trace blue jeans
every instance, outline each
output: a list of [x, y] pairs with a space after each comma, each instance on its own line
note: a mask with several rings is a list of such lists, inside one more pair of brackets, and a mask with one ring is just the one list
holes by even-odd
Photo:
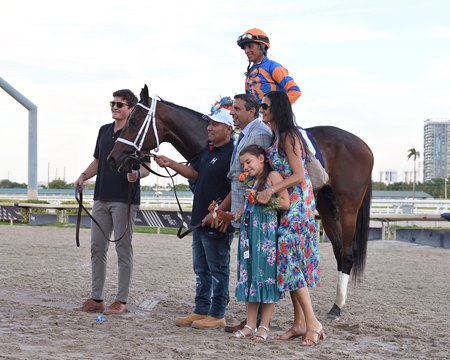
[[193, 241], [192, 245], [193, 259], [193, 268], [196, 275], [196, 282], [195, 313], [205, 315], [209, 315], [218, 318], [223, 318], [229, 301], [230, 250], [231, 244], [233, 237], [233, 233], [221, 233], [213, 232], [208, 228], [196, 228], [193, 233]]

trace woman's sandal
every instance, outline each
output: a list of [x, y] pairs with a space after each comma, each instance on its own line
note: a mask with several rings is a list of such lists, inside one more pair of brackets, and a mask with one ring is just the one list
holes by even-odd
[[[252, 340], [257, 341], [266, 341], [269, 335], [270, 331], [268, 327], [260, 325], [257, 330], [253, 335]], [[261, 329], [262, 329], [266, 332], [262, 334], [258, 331]]]
[[246, 324], [244, 327], [250, 330], [250, 334], [246, 335], [243, 331], [244, 330], [239, 330], [233, 333], [230, 337], [231, 338], [244, 338], [249, 336], [253, 336], [255, 334], [256, 330], [257, 329], [254, 329], [250, 326]]
[[[320, 331], [317, 331], [312, 329], [308, 329], [306, 334], [301, 345], [302, 346], [310, 346], [317, 345], [320, 341], [321, 340], [325, 340], [326, 336], [324, 332], [323, 327], [322, 328]], [[308, 333], [314, 333], [315, 338], [314, 339], [308, 338]]]
[[301, 337], [303, 341], [304, 337], [305, 339], [306, 332], [304, 333], [297, 333], [291, 328], [286, 331], [286, 332], [273, 338], [276, 340], [283, 341], [290, 341]]

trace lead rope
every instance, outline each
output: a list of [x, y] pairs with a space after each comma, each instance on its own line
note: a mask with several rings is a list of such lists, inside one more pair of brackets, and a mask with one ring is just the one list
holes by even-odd
[[[182, 222], [177, 232], [177, 237], [181, 239], [202, 225], [202, 223], [197, 224], [192, 227], [188, 227], [188, 229], [183, 232], [182, 233], [184, 218], [184, 212], [183, 210], [176, 191], [175, 185], [174, 178], [177, 174], [171, 175], [167, 167], [164, 167], [168, 175], [169, 176], [166, 176], [159, 174], [154, 171], [143, 162], [139, 157], [136, 156], [132, 158], [150, 172], [158, 176], [164, 177], [166, 178], [170, 178], [171, 181], [173, 186], [175, 198], [180, 212]], [[153, 154], [149, 154], [149, 156], [154, 156]]]
[[97, 226], [100, 230], [104, 237], [110, 242], [117, 242], [121, 240], [129, 230], [130, 222], [131, 208], [132, 190], [132, 186], [129, 182], [128, 191], [128, 197], [127, 216], [128, 220], [126, 228], [123, 233], [118, 239], [112, 240], [107, 236], [100, 225], [83, 204], [83, 191], [81, 187], [75, 189], [75, 198], [79, 205], [77, 214], [76, 235], [76, 243], [77, 247], [80, 247], [79, 235], [81, 223], [81, 214], [83, 210], [88, 216]]

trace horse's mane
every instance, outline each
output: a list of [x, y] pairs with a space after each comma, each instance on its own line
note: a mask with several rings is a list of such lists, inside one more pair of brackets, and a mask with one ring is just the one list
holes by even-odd
[[203, 114], [201, 113], [186, 107], [170, 102], [159, 97], [160, 101], [170, 107], [176, 108], [182, 110], [187, 111], [199, 118], [202, 119]]

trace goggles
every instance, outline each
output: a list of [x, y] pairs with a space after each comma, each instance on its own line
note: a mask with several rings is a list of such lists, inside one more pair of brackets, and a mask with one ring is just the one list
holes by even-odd
[[237, 39], [237, 43], [239, 44], [245, 41], [250, 41], [254, 40], [254, 41], [258, 40], [262, 41], [269, 42], [269, 41], [268, 37], [262, 36], [254, 35], [250, 33], [246, 33], [242, 35], [240, 35]]

